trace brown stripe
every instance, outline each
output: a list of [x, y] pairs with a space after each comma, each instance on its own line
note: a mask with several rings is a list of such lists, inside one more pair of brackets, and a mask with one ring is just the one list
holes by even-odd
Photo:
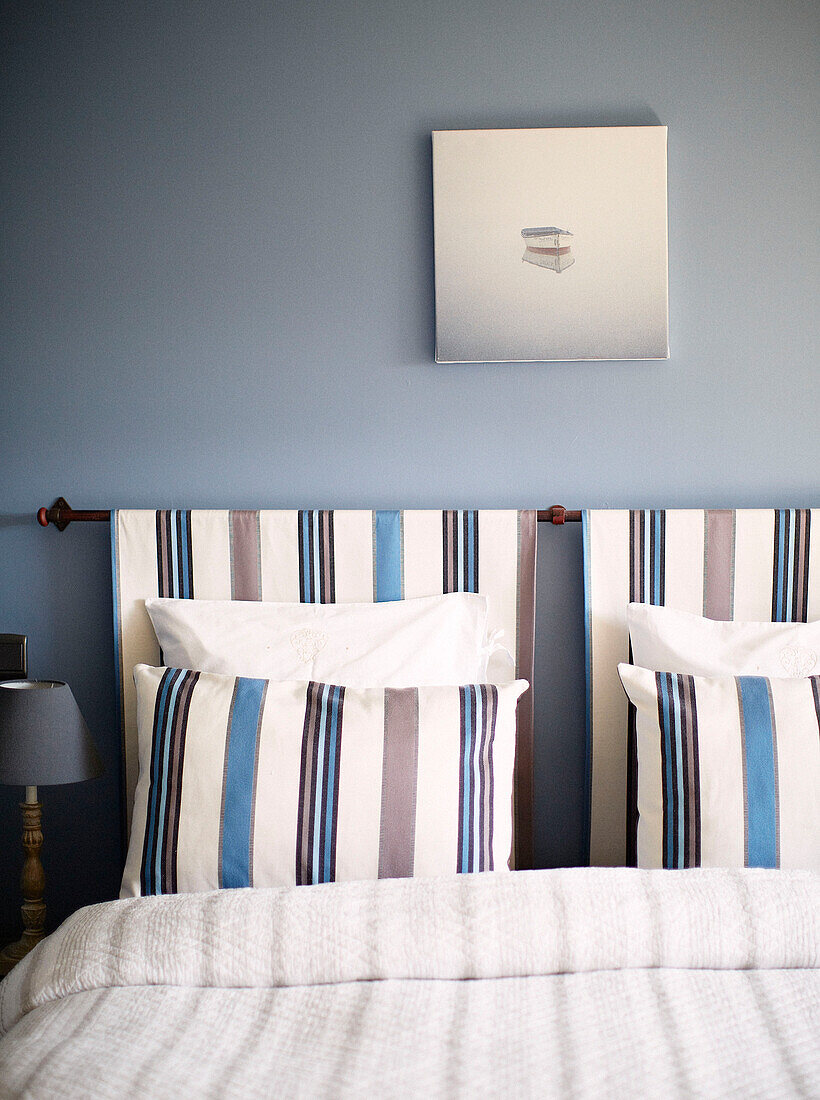
[[773, 622], [778, 620], [777, 596], [778, 590], [778, 576], [780, 564], [780, 552], [779, 548], [780, 536], [780, 509], [774, 509], [774, 534], [773, 557], [772, 598], [772, 610], [771, 617]]
[[314, 759], [316, 747], [319, 713], [316, 682], [309, 682], [306, 692], [306, 708], [302, 747], [302, 765], [300, 781], [300, 794], [297, 842], [297, 884], [304, 884], [310, 882], [311, 868], [310, 858], [312, 826], [311, 811], [311, 790], [315, 794], [315, 770]]
[[262, 597], [261, 588], [261, 569], [260, 524], [258, 511], [238, 510], [229, 512], [230, 537], [231, 599], [243, 601], [260, 601]]
[[414, 861], [418, 752], [418, 688], [397, 689], [384, 688], [384, 732], [379, 859], [378, 878], [413, 877]]
[[444, 510], [442, 514], [443, 536], [443, 593], [449, 593], [454, 591], [454, 582], [453, 525], [454, 517], [452, 512]]
[[642, 574], [642, 565], [640, 552], [639, 513], [631, 509], [630, 514], [630, 533], [629, 537], [630, 557], [630, 602], [643, 602], [641, 592], [640, 578]]
[[[533, 837], [533, 758], [534, 694], [531, 686], [518, 700], [514, 786], [515, 816], [514, 867], [518, 869], [530, 869], [534, 866]], [[518, 512], [518, 570], [517, 595], [518, 627], [516, 676], [526, 679], [532, 686], [534, 674], [535, 607], [537, 544], [537, 513], [531, 509]]]
[[685, 844], [684, 867], [692, 867], [700, 864], [696, 859], [699, 824], [697, 809], [699, 782], [695, 725], [695, 707], [694, 682], [692, 676], [684, 676], [682, 680], [683, 718], [683, 733], [686, 750], [686, 770], [685, 779], [686, 785], [685, 808]]
[[792, 612], [792, 621], [798, 622], [805, 621], [805, 609], [802, 598], [806, 561], [806, 547], [805, 543], [806, 529], [806, 514], [805, 510], [799, 510], [796, 515], [795, 555]]
[[170, 519], [168, 511], [158, 511], [157, 516], [157, 530], [160, 573], [158, 578], [159, 584], [159, 597], [169, 597], [172, 593], [170, 578], [169, 543], [170, 543], [169, 534]]
[[176, 856], [178, 844], [179, 825], [182, 789], [182, 777], [187, 726], [191, 697], [195, 686], [199, 678], [199, 672], [187, 672], [178, 696], [172, 732], [172, 738], [169, 755], [169, 770], [166, 823], [164, 835], [163, 869], [164, 879], [161, 885], [161, 893], [177, 893], [177, 865]]
[[732, 620], [733, 614], [735, 540], [735, 515], [734, 510], [705, 510], [704, 527], [704, 592], [703, 613], [705, 617], [716, 620]]
[[808, 572], [811, 516], [811, 510], [803, 510], [799, 513], [800, 519], [800, 538], [797, 550], [795, 586], [795, 609], [794, 620], [800, 622], [807, 622], [808, 584]]
[[335, 602], [333, 575], [332, 511], [326, 511], [321, 514], [320, 530], [322, 539], [322, 561], [323, 569], [321, 602], [330, 603]]

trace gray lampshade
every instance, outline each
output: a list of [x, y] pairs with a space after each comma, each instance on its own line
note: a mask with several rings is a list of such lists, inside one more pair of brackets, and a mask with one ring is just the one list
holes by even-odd
[[0, 683], [0, 783], [28, 786], [67, 784], [98, 777], [104, 770], [88, 730], [68, 684], [56, 681], [12, 680]]

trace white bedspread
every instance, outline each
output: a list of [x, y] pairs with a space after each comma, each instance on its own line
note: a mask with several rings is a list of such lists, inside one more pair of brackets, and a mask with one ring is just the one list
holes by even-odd
[[171, 896], [110, 902], [77, 912], [0, 984], [0, 1097], [319, 1096], [349, 1094], [380, 1096], [778, 1096], [820, 1096], [820, 876], [800, 872], [658, 871], [573, 869]]

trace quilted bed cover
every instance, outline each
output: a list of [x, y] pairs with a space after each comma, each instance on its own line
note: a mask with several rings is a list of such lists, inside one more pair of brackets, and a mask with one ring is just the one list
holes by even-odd
[[818, 1096], [820, 1084], [820, 877], [807, 872], [581, 868], [153, 897], [106, 903], [81, 910], [36, 949], [0, 986], [0, 1097], [236, 1097], [365, 1095], [392, 1096]]

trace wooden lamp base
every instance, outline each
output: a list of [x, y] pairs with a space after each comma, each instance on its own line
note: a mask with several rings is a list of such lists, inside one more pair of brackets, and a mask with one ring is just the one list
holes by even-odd
[[42, 804], [37, 801], [37, 787], [27, 787], [26, 800], [21, 806], [23, 821], [22, 843], [26, 854], [21, 877], [23, 903], [21, 908], [24, 930], [21, 938], [0, 951], [0, 976], [6, 975], [45, 935], [46, 906], [43, 899], [45, 884], [44, 872], [40, 857], [43, 842], [42, 823]]

